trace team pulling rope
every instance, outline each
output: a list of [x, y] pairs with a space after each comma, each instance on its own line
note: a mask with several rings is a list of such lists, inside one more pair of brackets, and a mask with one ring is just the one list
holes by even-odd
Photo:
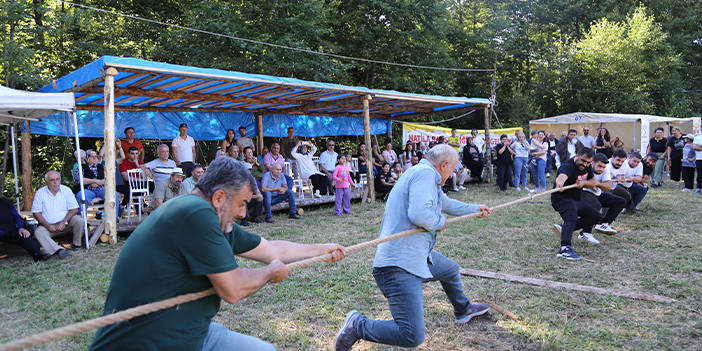
[[[187, 294], [136, 307], [79, 323], [66, 326], [0, 345], [0, 351], [9, 351], [20, 350], [40, 345], [72, 336], [87, 331], [127, 320], [161, 310], [169, 308], [215, 294], [214, 287], [200, 292]], [[347, 247], [346, 253], [357, 251], [424, 231], [424, 228], [417, 228]], [[549, 191], [535, 194], [531, 193], [526, 197], [489, 208], [490, 212], [525, 202], [530, 201], [537, 197], [548, 195], [561, 189], [554, 189]], [[295, 269], [326, 261], [332, 258], [330, 253], [287, 264], [290, 269]], [[447, 220], [447, 224], [451, 224], [481, 215], [482, 211], [453, 218]], [[575, 184], [563, 188], [564, 190], [576, 187]]]

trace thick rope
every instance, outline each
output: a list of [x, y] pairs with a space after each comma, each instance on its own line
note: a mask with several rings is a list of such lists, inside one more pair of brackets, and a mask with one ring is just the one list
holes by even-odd
[[[187, 294], [136, 307], [119, 312], [52, 330], [0, 345], [0, 351], [9, 351], [20, 350], [44, 344], [53, 341], [65, 338], [87, 331], [131, 319], [143, 315], [169, 308], [215, 294], [214, 287], [200, 292]], [[406, 236], [425, 231], [424, 227], [406, 231], [347, 247], [346, 253], [357, 251]], [[287, 264], [290, 269], [295, 269], [327, 261], [333, 257], [330, 253]], [[532, 193], [527, 197], [490, 208], [490, 212], [525, 202], [530, 201], [537, 197], [547, 195], [559, 191], [559, 188], [536, 194]], [[470, 214], [452, 218], [447, 220], [447, 225], [481, 215], [481, 211]], [[574, 188], [576, 184], [562, 188], [565, 189]]]

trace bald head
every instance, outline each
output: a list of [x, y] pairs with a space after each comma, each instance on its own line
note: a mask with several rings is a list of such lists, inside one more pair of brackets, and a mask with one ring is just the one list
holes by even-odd
[[446, 144], [438, 144], [432, 148], [426, 153], [424, 157], [431, 163], [435, 166], [441, 165], [443, 162], [447, 162], [452, 163], [458, 161], [458, 154], [454, 148]]

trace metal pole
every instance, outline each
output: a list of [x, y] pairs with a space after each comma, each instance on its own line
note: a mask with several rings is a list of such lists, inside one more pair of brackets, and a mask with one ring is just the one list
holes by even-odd
[[17, 159], [15, 131], [15, 127], [13, 122], [10, 128], [11, 132], [11, 136], [13, 161], [13, 172], [15, 184], [15, 188], [16, 206], [19, 214], [20, 209], [19, 194], [19, 190], [17, 172]]
[[7, 126], [4, 149], [2, 165], [2, 173], [0, 177], [0, 198], [4, 192], [4, 188], [5, 182], [7, 155], [9, 150], [10, 136], [9, 134], [11, 126], [7, 124]]
[[119, 72], [114, 68], [111, 67], [106, 70], [104, 91], [105, 121], [105, 128], [104, 132], [106, 152], [105, 173], [105, 202], [104, 207], [105, 217], [105, 233], [109, 235], [111, 243], [116, 243], [116, 234], [117, 208], [115, 174], [116, 157], [115, 156], [115, 132], [114, 109], [114, 78]]
[[[84, 221], [84, 230], [86, 249], [90, 249], [89, 242], [87, 215], [87, 204], [85, 204], [85, 198], [83, 178], [82, 162], [79, 151], [78, 154], [78, 165], [79, 179], [82, 198], [81, 205], [82, 210], [81, 214]], [[76, 112], [77, 111], [73, 110], [72, 115], [73, 117], [74, 131], [76, 142], [76, 151], [80, 150], [80, 146], [78, 128], [77, 117]]]

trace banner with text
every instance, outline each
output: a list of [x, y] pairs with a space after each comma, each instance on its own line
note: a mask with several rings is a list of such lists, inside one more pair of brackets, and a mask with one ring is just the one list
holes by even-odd
[[[438, 141], [440, 136], [444, 136], [445, 142], [448, 143], [448, 139], [451, 135], [451, 128], [447, 128], [429, 125], [407, 123], [403, 123], [403, 146], [410, 140], [418, 144], [423, 143], [427, 145], [432, 141]], [[492, 147], [500, 143], [500, 134], [507, 134], [510, 140], [516, 139], [515, 135], [516, 131], [523, 131], [522, 127], [517, 128], [497, 129], [491, 129], [490, 144]], [[465, 129], [457, 129], [456, 134], [459, 138], [460, 147], [466, 146], [467, 138], [471, 136], [471, 130]], [[484, 130], [478, 130], [478, 138], [480, 141], [476, 142], [476, 145], [483, 145], [485, 139]]]

